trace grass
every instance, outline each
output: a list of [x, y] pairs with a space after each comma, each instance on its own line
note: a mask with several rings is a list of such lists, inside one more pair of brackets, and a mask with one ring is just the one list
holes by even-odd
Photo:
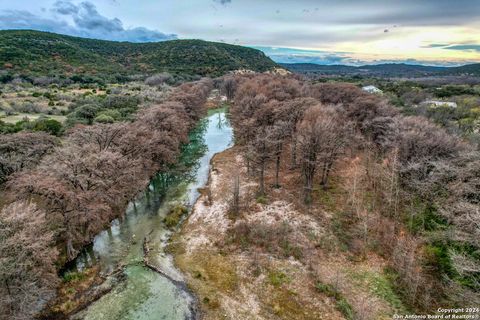
[[408, 310], [402, 302], [400, 298], [396, 293], [390, 279], [392, 279], [389, 275], [384, 272], [382, 273], [378, 273], [367, 271], [357, 271], [351, 270], [349, 274], [354, 283], [358, 286], [368, 288], [369, 291], [376, 296], [389, 304], [393, 311], [400, 314], [404, 314], [408, 313]]
[[178, 242], [173, 250], [176, 252], [175, 256], [175, 262], [179, 268], [185, 273], [190, 275], [192, 279], [189, 281], [189, 285], [197, 295], [202, 303], [202, 307], [207, 309], [215, 314], [217, 319], [222, 316], [218, 312], [220, 305], [220, 299], [219, 295], [232, 293], [238, 287], [239, 281], [235, 265], [225, 256], [206, 250], [199, 251], [192, 255], [186, 253]]
[[270, 225], [271, 224], [257, 223], [250, 223], [242, 221], [228, 230], [227, 239], [226, 243], [238, 245], [243, 250], [251, 250], [254, 246], [259, 247], [270, 253], [286, 258], [292, 256], [298, 260], [300, 260], [303, 256], [302, 248], [291, 241], [289, 237], [292, 232], [292, 230], [287, 221]]
[[274, 286], [277, 287], [278, 287], [290, 281], [290, 280], [286, 274], [280, 271], [273, 270], [268, 273], [268, 277], [267, 278], [269, 283]]
[[180, 268], [182, 270], [191, 275], [195, 279], [194, 286], [198, 286], [202, 290], [211, 287], [216, 291], [225, 292], [232, 292], [237, 286], [239, 281], [236, 272], [235, 265], [225, 256], [205, 250], [203, 250], [191, 255], [180, 254], [176, 256], [176, 261]]
[[175, 228], [179, 223], [181, 219], [188, 211], [188, 210], [185, 206], [179, 205], [177, 205], [172, 208], [164, 219], [163, 221], [168, 228]]
[[4, 121], [6, 123], [14, 124], [20, 121], [24, 120], [24, 118], [28, 118], [30, 121], [35, 120], [41, 117], [42, 116], [58, 121], [62, 123], [66, 120], [65, 116], [56, 115], [36, 114], [20, 113], [18, 114], [9, 116], [1, 117], [0, 116], [0, 120]]
[[270, 294], [266, 303], [273, 313], [280, 319], [289, 319], [287, 320], [296, 319], [309, 320], [320, 319], [321, 314], [319, 314], [318, 310], [309, 308], [304, 304], [300, 301], [298, 301], [297, 294], [293, 291], [283, 287], [278, 287]]
[[85, 277], [85, 273], [81, 272], [69, 271], [64, 274], [62, 278], [63, 278], [63, 281], [67, 283], [72, 282], [77, 282], [83, 280]]
[[335, 299], [335, 307], [344, 315], [346, 320], [351, 320], [355, 319], [355, 313], [352, 307], [341, 293], [333, 286], [329, 284], [325, 284], [318, 281], [315, 287], [319, 293], [320, 292], [324, 294], [328, 297]]
[[283, 250], [283, 254], [285, 258], [292, 256], [296, 259], [299, 260], [303, 257], [303, 253], [302, 248], [291, 243], [287, 238], [284, 238], [279, 241], [280, 248]]
[[355, 314], [352, 307], [348, 302], [344, 296], [333, 286], [329, 284], [324, 284], [318, 281], [315, 287], [317, 291], [324, 294], [329, 297], [334, 299], [337, 310], [341, 312], [347, 320], [351, 320], [355, 319]]
[[339, 177], [333, 175], [330, 177], [330, 181], [326, 190], [321, 186], [314, 187], [313, 194], [314, 202], [318, 202], [320, 206], [324, 207], [326, 211], [335, 212], [339, 210], [339, 208], [343, 208], [343, 203], [345, 192], [340, 185]]
[[90, 268], [80, 272], [70, 271], [63, 274], [62, 278], [63, 282], [60, 286], [57, 292], [57, 297], [49, 310], [46, 310], [47, 314], [51, 313], [55, 315], [66, 315], [83, 303], [86, 297], [83, 293], [87, 291], [95, 284], [99, 284], [99, 280], [98, 276], [99, 268], [97, 267]]
[[265, 195], [261, 195], [257, 197], [256, 200], [257, 203], [262, 204], [264, 205], [268, 203], [268, 200], [266, 196]]

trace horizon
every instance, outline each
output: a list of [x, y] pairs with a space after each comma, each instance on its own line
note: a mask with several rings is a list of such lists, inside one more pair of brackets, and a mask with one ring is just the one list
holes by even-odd
[[342, 0], [331, 3], [326, 0], [319, 1], [303, 0], [294, 3], [287, 1], [279, 3], [269, 0], [259, 3], [252, 0], [204, 0], [179, 3], [172, 0], [165, 1], [160, 4], [144, 2], [140, 5], [132, 0], [118, 1], [114, 0], [86, 1], [54, 0], [38, 0], [32, 9], [31, 1], [19, 0], [14, 3], [0, 0], [0, 29], [29, 29], [103, 40], [139, 42], [151, 42], [178, 39], [196, 39], [234, 44], [257, 48], [278, 63], [312, 63], [322, 65], [349, 65], [354, 66], [389, 63], [401, 63], [432, 66], [456, 66], [480, 62], [480, 24], [477, 19], [480, 15], [480, 3], [469, 0], [460, 0], [454, 3], [446, 0], [435, 1], [431, 0], [421, 2], [410, 0], [399, 3], [370, 0], [359, 2]]
[[[384, 61], [376, 63], [374, 62], [370, 63], [358, 64], [325, 63], [309, 62], [292, 62], [276, 61], [275, 58], [269, 55], [263, 50], [257, 46], [252, 46], [236, 44], [193, 38], [178, 39], [173, 39], [158, 41], [151, 41], [137, 42], [121, 40], [109, 40], [90, 37], [85, 37], [40, 30], [30, 29], [0, 29], [0, 31], [28, 31], [41, 32], [65, 36], [75, 37], [77, 38], [124, 43], [136, 44], [149, 43], [158, 43], [171, 41], [194, 40], [221, 43], [249, 48], [261, 51], [276, 63], [281, 64], [310, 64], [322, 66], [336, 66], [359, 67], [369, 66], [388, 65], [402, 65], [415, 66], [436, 67], [451, 68], [475, 64], [480, 64], [480, 62], [462, 63], [447, 65], [439, 65], [417, 62], [417, 63], [401, 61]], [[284, 48], [278, 47], [277, 49], [286, 49], [291, 50], [291, 48]]]

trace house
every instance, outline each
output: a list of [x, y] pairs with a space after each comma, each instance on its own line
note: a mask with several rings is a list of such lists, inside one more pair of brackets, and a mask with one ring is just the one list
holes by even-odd
[[436, 100], [427, 100], [421, 103], [421, 104], [426, 106], [434, 108], [439, 107], [446, 107], [457, 108], [457, 104], [456, 102], [452, 102]]
[[370, 85], [362, 87], [362, 90], [369, 93], [376, 94], [380, 94], [384, 93], [378, 88], [372, 85]]

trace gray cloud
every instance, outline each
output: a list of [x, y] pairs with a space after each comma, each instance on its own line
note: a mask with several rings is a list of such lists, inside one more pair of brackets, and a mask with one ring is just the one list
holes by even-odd
[[66, 34], [76, 36], [110, 40], [137, 42], [148, 42], [169, 40], [179, 38], [174, 34], [165, 34], [161, 32], [143, 27], [129, 28], [124, 28], [122, 21], [117, 18], [110, 19], [100, 14], [93, 3], [86, 1], [82, 2], [77, 5], [69, 1], [61, 0], [55, 2], [50, 11], [61, 17], [69, 18], [73, 21], [73, 25], [62, 19], [43, 18], [23, 10], [14, 10], [2, 11], [0, 14], [0, 29], [31, 29]]
[[43, 18], [35, 15], [27, 11], [19, 10], [9, 10], [0, 13], [0, 29], [30, 29], [46, 31], [51, 32], [55, 32], [76, 35], [77, 30], [76, 30], [65, 21], [61, 21]]
[[261, 50], [273, 60], [279, 63], [311, 63], [328, 65], [335, 64], [355, 64], [356, 62], [349, 54], [348, 52], [335, 52], [315, 50], [306, 50], [287, 48], [276, 48], [272, 47], [256, 46], [255, 48]]
[[478, 44], [471, 44], [467, 43], [461, 44], [447, 44], [449, 43], [444, 44], [438, 43], [439, 44], [433, 43], [435, 44], [430, 44], [422, 47], [425, 48], [438, 48], [451, 50], [466, 51], [476, 51], [480, 52], [480, 45]]
[[477, 22], [480, 14], [480, 1], [470, 0], [458, 0], [454, 1], [448, 0], [409, 0], [397, 1], [385, 0], [381, 1], [377, 0], [364, 0], [360, 1], [342, 0], [330, 1], [332, 0], [302, 0], [297, 3], [303, 7], [309, 7], [304, 10], [312, 9], [318, 7], [318, 11], [309, 10], [311, 13], [307, 19], [314, 21], [321, 17], [325, 21], [332, 23], [345, 24], [375, 24], [411, 26], [440, 25], [460, 25], [471, 22]]
[[213, 0], [213, 1], [222, 5], [225, 5], [231, 3], [232, 0]]
[[447, 47], [442, 48], [445, 49], [454, 50], [467, 51], [476, 51], [480, 52], [480, 45], [476, 44], [462, 44], [460, 45], [451, 45]]
[[75, 14], [78, 12], [78, 7], [72, 3], [68, 1], [57, 1], [56, 3], [55, 1], [54, 7], [52, 10], [64, 15]]
[[451, 44], [434, 43], [433, 44], [429, 44], [429, 45], [422, 46], [422, 48], [441, 48], [449, 46]]

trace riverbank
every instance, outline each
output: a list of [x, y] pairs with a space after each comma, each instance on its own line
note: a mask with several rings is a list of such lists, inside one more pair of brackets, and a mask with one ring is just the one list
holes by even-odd
[[[335, 212], [331, 210], [343, 196], [340, 180], [349, 170], [341, 170], [330, 192], [331, 196], [318, 192], [323, 204], [318, 206], [304, 207], [301, 202], [301, 191], [294, 177], [296, 173], [282, 167], [282, 189], [269, 188], [268, 197], [256, 198], [257, 187], [256, 179], [248, 175], [238, 147], [233, 147], [212, 157], [209, 181], [195, 205], [191, 214], [184, 223], [180, 232], [173, 237], [169, 248], [174, 256], [176, 264], [184, 274], [187, 282], [199, 299], [203, 319], [389, 319], [393, 312], [402, 308], [384, 275], [385, 261], [380, 257], [370, 253], [360, 261], [354, 260], [342, 246], [341, 242], [334, 233]], [[235, 213], [233, 202], [235, 182], [239, 178], [239, 211]], [[266, 181], [268, 186], [274, 186], [274, 176], [267, 173]]]
[[150, 182], [148, 188], [129, 203], [123, 219], [114, 220], [109, 228], [97, 235], [91, 245], [75, 261], [77, 270], [71, 270], [65, 274], [59, 293], [59, 297], [51, 307], [50, 313], [43, 318], [66, 319], [133, 319], [152, 320], [161, 317], [168, 319], [196, 319], [198, 302], [184, 281], [183, 276], [175, 267], [172, 256], [164, 250], [178, 223], [196, 201], [200, 190], [207, 183], [210, 159], [213, 155], [226, 149], [231, 142], [232, 130], [226, 118], [224, 109], [208, 110], [208, 114], [189, 135], [189, 143], [184, 145], [177, 164], [171, 168], [168, 175], [158, 174]]

